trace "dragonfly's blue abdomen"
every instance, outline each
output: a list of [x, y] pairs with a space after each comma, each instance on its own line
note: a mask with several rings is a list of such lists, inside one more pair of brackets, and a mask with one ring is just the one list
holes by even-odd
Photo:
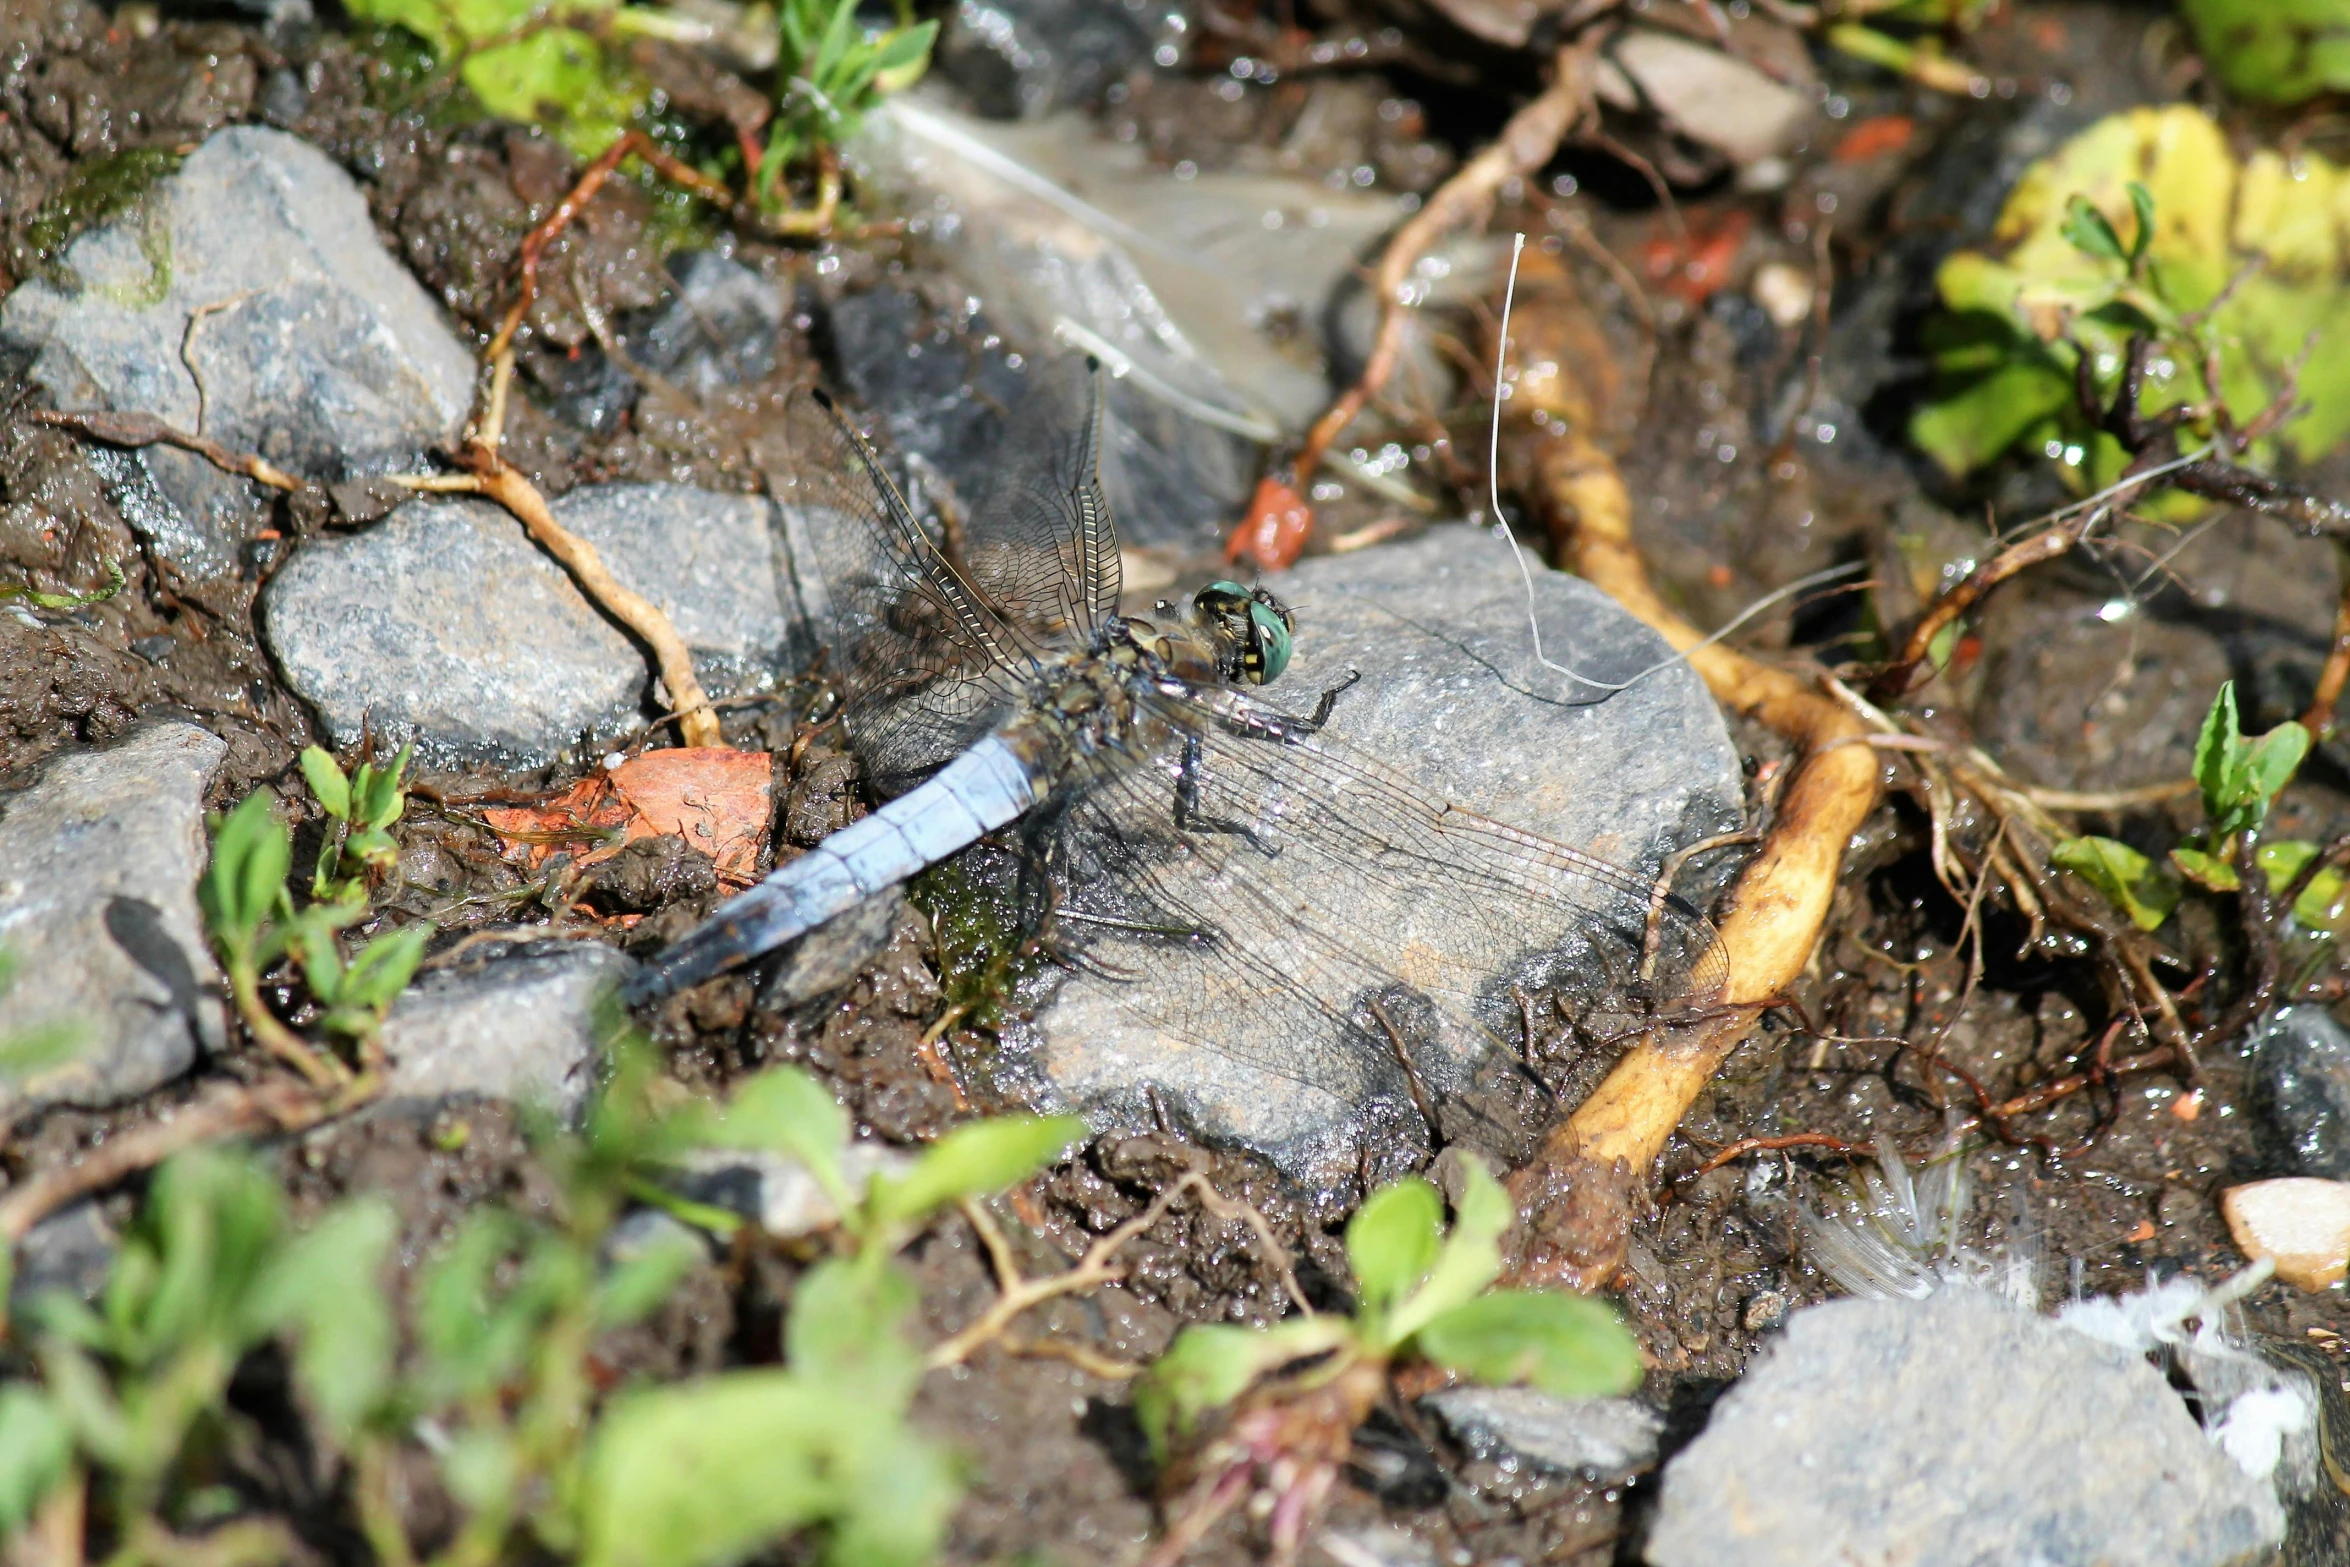
[[623, 989], [630, 1004], [663, 997], [794, 938], [1018, 818], [1044, 795], [1038, 772], [1003, 736], [989, 735], [951, 762], [929, 781], [842, 830], [716, 910], [708, 922], [664, 953]]

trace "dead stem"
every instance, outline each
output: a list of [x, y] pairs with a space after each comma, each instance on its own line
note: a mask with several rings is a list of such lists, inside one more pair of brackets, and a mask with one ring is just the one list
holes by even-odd
[[217, 1092], [170, 1116], [130, 1130], [90, 1149], [78, 1163], [46, 1172], [9, 1191], [0, 1201], [0, 1242], [14, 1244], [44, 1217], [77, 1198], [104, 1189], [191, 1146], [257, 1130], [297, 1131], [344, 1112], [366, 1095], [314, 1095], [282, 1080]]
[[973, 1322], [932, 1349], [925, 1364], [934, 1370], [962, 1363], [981, 1346], [998, 1339], [1020, 1314], [1046, 1301], [1118, 1281], [1124, 1276], [1113, 1260], [1127, 1243], [1156, 1225], [1185, 1194], [1194, 1195], [1211, 1215], [1228, 1222], [1238, 1220], [1248, 1225], [1295, 1305], [1306, 1315], [1314, 1314], [1297, 1282], [1287, 1250], [1279, 1244], [1261, 1213], [1245, 1202], [1223, 1197], [1201, 1174], [1192, 1171], [1163, 1191], [1141, 1212], [1099, 1238], [1070, 1270], [1035, 1280], [1022, 1275], [992, 1215], [976, 1201], [965, 1199], [959, 1206], [989, 1254], [999, 1284], [999, 1298]]
[[1520, 287], [1519, 363], [1556, 366], [1555, 374], [1523, 376], [1507, 408], [1530, 442], [1540, 499], [1565, 561], [1688, 655], [1716, 699], [1792, 740], [1803, 753], [1780, 797], [1775, 819], [1758, 853], [1740, 873], [1719, 926], [1730, 977], [1701, 1020], [1650, 1030], [1510, 1183], [1525, 1225], [1517, 1276], [1596, 1288], [1621, 1262], [1632, 1199], [1678, 1123], [1724, 1059], [1747, 1037], [1762, 1011], [1804, 971], [1836, 890], [1843, 850], [1878, 801], [1883, 764], [1867, 744], [1836, 744], [1868, 732], [1859, 717], [1807, 678], [1762, 664], [1721, 643], [1709, 643], [1655, 592], [1631, 530], [1632, 507], [1616, 463], [1597, 438], [1589, 399], [1569, 371], [1576, 362], [1552, 341], [1573, 339], [1567, 323], [1581, 308], [1563, 265], [1529, 251]]
[[497, 451], [506, 393], [513, 369], [513, 352], [508, 346], [495, 353], [489, 413], [477, 431], [455, 455], [468, 471], [464, 474], [397, 478], [393, 482], [417, 491], [476, 493], [500, 505], [521, 522], [527, 533], [560, 563], [589, 598], [605, 608], [652, 650], [668, 703], [677, 711], [681, 740], [688, 747], [716, 746], [723, 743], [716, 712], [693, 669], [689, 649], [665, 612], [612, 576], [595, 547], [557, 522], [543, 496], [519, 470], [504, 462]]
[[266, 486], [290, 493], [303, 489], [303, 482], [256, 454], [232, 451], [207, 437], [177, 429], [154, 415], [136, 412], [30, 410], [27, 416], [35, 422], [68, 429], [106, 445], [134, 448], [163, 444], [190, 451], [225, 471], [246, 477]]
[[1568, 131], [1590, 104], [1590, 57], [1586, 47], [1568, 47], [1557, 52], [1551, 83], [1511, 117], [1498, 137], [1457, 170], [1390, 239], [1376, 268], [1373, 286], [1381, 311], [1377, 334], [1361, 375], [1309, 429], [1293, 468], [1301, 484], [1316, 470], [1326, 452], [1393, 374], [1400, 359], [1413, 303], [1408, 284], [1420, 260], [1450, 231], [1482, 219], [1508, 180], [1528, 177], [1548, 163]]

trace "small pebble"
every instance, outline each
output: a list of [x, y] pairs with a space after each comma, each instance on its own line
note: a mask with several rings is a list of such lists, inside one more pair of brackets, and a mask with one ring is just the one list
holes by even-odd
[[2291, 1177], [2254, 1182], [2229, 1189], [2222, 1197], [2222, 1209], [2237, 1246], [2249, 1259], [2273, 1259], [2278, 1278], [2307, 1292], [2321, 1292], [2341, 1282], [2350, 1266], [2350, 1183], [2307, 1177]]

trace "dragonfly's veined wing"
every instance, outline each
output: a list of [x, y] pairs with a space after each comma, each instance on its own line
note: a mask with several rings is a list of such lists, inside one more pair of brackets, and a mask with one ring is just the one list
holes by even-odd
[[1393, 1049], [1363, 1005], [1402, 984], [1432, 1002], [1455, 1039], [1517, 1035], [1510, 984], [1557, 989], [1614, 1018], [1666, 1015], [1702, 1005], [1726, 984], [1728, 961], [1709, 923], [1676, 899], [1658, 903], [1652, 882], [1616, 865], [1443, 802], [1337, 737], [1344, 717], [1317, 735], [1232, 689], [1157, 700], [1173, 739], [1092, 776], [1050, 829], [1063, 871], [1060, 934], [1081, 948], [1092, 967], [1147, 976], [1147, 982], [1110, 985], [1116, 1003], [1170, 1037], [1351, 1098], [1390, 1076]]
[[782, 496], [794, 555], [822, 643], [831, 649], [848, 706], [849, 724], [873, 785], [887, 795], [902, 792], [985, 734], [1016, 698], [1044, 648], [1082, 639], [1116, 609], [1120, 579], [1116, 538], [1098, 482], [1099, 393], [1089, 385], [1085, 418], [1071, 421], [1065, 385], [1041, 370], [1029, 396], [1010, 420], [990, 485], [948, 538], [934, 538], [884, 472], [871, 448], [827, 397], [808, 391], [795, 394], [785, 413], [790, 462]]

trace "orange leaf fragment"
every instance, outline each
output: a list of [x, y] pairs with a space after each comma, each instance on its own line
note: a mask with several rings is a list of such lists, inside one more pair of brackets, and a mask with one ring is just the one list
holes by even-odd
[[1251, 561], [1265, 570], [1285, 570], [1301, 556], [1312, 530], [1313, 516], [1310, 504], [1293, 486], [1277, 475], [1269, 474], [1258, 485], [1245, 519], [1235, 528], [1226, 545], [1225, 556], [1229, 562]]
[[582, 867], [609, 858], [635, 839], [675, 834], [714, 860], [720, 882], [740, 888], [758, 879], [772, 819], [772, 759], [769, 753], [696, 746], [642, 753], [613, 769], [596, 771], [544, 805], [488, 808], [483, 813], [488, 825], [506, 841], [508, 857], [535, 870], [559, 849], [573, 852]]

